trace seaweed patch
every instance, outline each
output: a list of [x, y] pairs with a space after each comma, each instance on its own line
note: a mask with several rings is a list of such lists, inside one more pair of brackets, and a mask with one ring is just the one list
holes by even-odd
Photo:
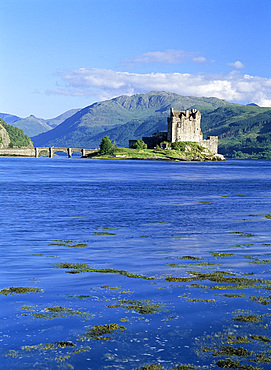
[[72, 248], [83, 248], [87, 247], [87, 244], [81, 243], [73, 243], [76, 241], [72, 239], [61, 239], [59, 240], [54, 240], [51, 244], [50, 242], [49, 246], [62, 246]]
[[211, 252], [212, 256], [217, 257], [230, 257], [235, 255], [233, 253], [219, 252]]
[[7, 287], [9, 288], [5, 288], [1, 290], [0, 289], [0, 294], [6, 295], [23, 294], [34, 293], [38, 293], [43, 292], [43, 289], [42, 289], [35, 287]]
[[72, 317], [70, 316], [79, 317], [83, 317], [86, 321], [89, 317], [89, 314], [85, 312], [80, 311], [67, 308], [60, 306], [55, 306], [53, 307], [44, 308], [46, 309], [42, 312], [32, 312], [31, 314], [37, 319], [51, 319], [67, 317]]
[[256, 235], [252, 233], [240, 232], [230, 232], [230, 234], [235, 234], [242, 237], [248, 237], [246, 238], [250, 237], [254, 237]]
[[84, 335], [80, 337], [80, 340], [88, 340], [92, 339], [97, 340], [101, 340], [106, 341], [111, 339], [111, 335], [115, 332], [123, 332], [127, 329], [123, 326], [119, 326], [118, 324], [106, 324], [104, 325], [94, 326], [89, 329]]
[[131, 278], [138, 278], [148, 280], [154, 280], [154, 278], [136, 274], [131, 273], [125, 270], [121, 270], [110, 268], [93, 268], [89, 265], [85, 264], [77, 264], [73, 263], [73, 264], [68, 263], [64, 262], [66, 263], [57, 263], [53, 265], [57, 268], [71, 269], [70, 270], [65, 272], [72, 274], [89, 272], [104, 273], [110, 273], [122, 275]]
[[156, 313], [161, 311], [161, 308], [159, 304], [154, 304], [149, 300], [142, 300], [136, 301], [138, 300], [132, 300], [125, 299], [118, 301], [118, 303], [113, 305], [109, 305], [106, 307], [110, 308], [114, 308], [119, 307], [130, 310], [133, 310], [143, 315]]

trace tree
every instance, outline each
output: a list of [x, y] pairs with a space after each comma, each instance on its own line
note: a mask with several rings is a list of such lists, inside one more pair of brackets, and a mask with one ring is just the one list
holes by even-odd
[[113, 145], [111, 141], [108, 136], [104, 136], [100, 144], [100, 153], [104, 155], [105, 154], [112, 154], [113, 150]]
[[147, 144], [142, 140], [137, 140], [132, 146], [133, 149], [147, 149]]

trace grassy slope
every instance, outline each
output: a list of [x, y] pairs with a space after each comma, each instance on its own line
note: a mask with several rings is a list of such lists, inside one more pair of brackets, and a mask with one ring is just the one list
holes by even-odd
[[202, 124], [203, 131], [208, 135], [219, 135], [219, 152], [229, 157], [242, 158], [271, 158], [271, 109], [251, 106], [236, 106], [234, 107], [219, 108], [214, 111], [209, 113], [203, 117]]

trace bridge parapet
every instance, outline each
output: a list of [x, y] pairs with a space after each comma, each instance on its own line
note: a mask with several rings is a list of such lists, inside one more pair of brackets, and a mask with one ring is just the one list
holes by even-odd
[[33, 157], [38, 158], [43, 151], [48, 157], [53, 158], [54, 154], [57, 152], [62, 152], [67, 153], [69, 158], [71, 158], [73, 153], [78, 152], [76, 153], [81, 153], [83, 157], [90, 153], [96, 152], [98, 150], [96, 149], [75, 148], [59, 147], [37, 147], [33, 148], [12, 148], [0, 149], [0, 156], [8, 156], [29, 157]]

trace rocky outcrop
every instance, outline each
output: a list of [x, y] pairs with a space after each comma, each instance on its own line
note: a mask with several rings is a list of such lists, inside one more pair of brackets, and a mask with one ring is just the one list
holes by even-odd
[[4, 127], [0, 124], [0, 148], [8, 148], [10, 143], [10, 139], [8, 133]]

